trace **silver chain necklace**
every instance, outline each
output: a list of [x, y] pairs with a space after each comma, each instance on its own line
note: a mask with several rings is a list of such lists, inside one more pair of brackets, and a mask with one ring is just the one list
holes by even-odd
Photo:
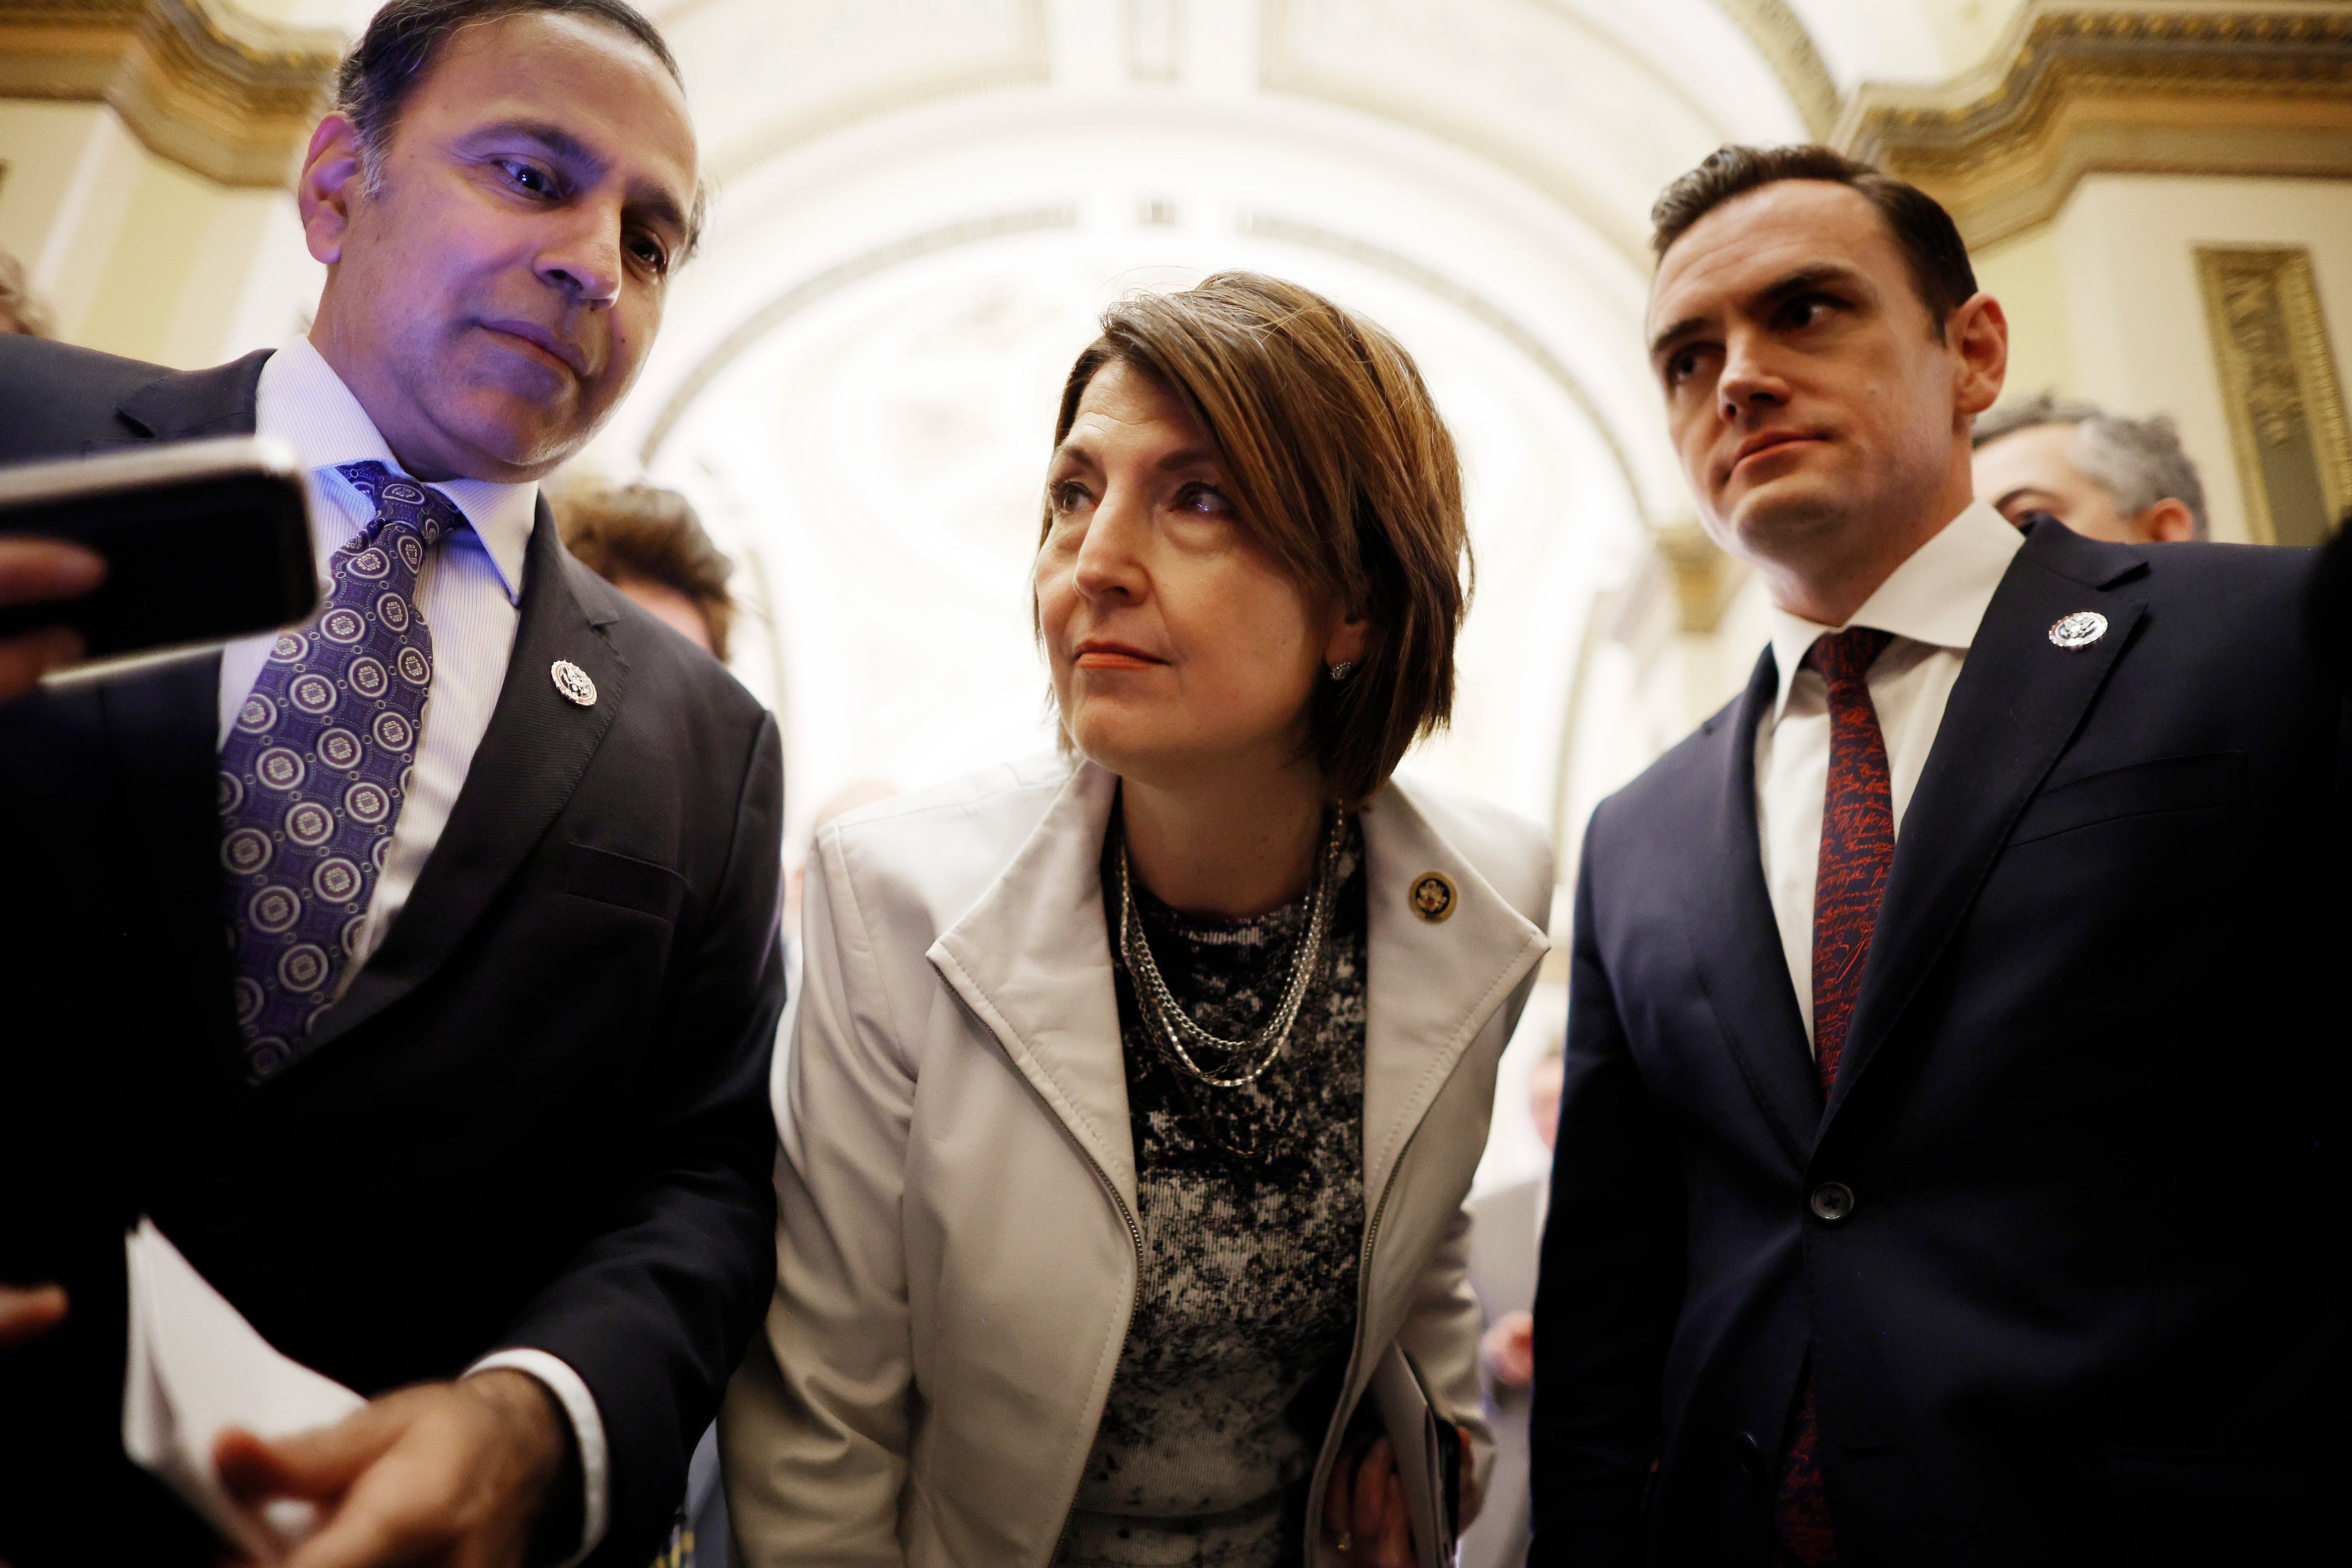
[[[1182, 1068], [1200, 1082], [1221, 1089], [1243, 1087], [1263, 1076], [1281, 1055], [1314, 978], [1329, 924], [1335, 872], [1345, 841], [1345, 817], [1335, 811], [1312, 891], [1306, 931], [1296, 948], [1280, 1004], [1264, 1027], [1244, 1039], [1228, 1040], [1201, 1027], [1175, 1000], [1152, 956], [1135, 904], [1128, 848], [1123, 825], [1119, 849], [1120, 948], [1130, 974], [1135, 977], [1140, 1010], [1157, 1028]], [[1224, 1053], [1228, 1068], [1255, 1058], [1255, 1064], [1237, 1076], [1223, 1077], [1201, 1068], [1187, 1047], [1188, 1039], [1193, 1047]]]

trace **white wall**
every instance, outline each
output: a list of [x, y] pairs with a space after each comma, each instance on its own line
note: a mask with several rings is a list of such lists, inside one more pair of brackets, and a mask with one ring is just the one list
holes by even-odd
[[55, 310], [60, 336], [82, 345], [186, 369], [205, 366], [283, 340], [312, 308], [324, 275], [304, 250], [290, 194], [281, 191], [225, 187], [159, 157], [139, 143], [112, 110], [103, 105], [0, 100], [0, 158], [9, 168], [0, 190], [0, 246], [26, 263], [33, 289]]

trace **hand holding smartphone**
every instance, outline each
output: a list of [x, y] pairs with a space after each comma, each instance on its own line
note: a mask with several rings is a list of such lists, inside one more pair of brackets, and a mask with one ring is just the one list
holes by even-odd
[[[153, 446], [124, 453], [0, 468], [0, 700], [15, 694], [8, 680], [107, 673], [126, 659], [204, 647], [300, 621], [316, 607], [318, 592], [306, 497], [295, 457], [282, 443], [243, 437]], [[78, 660], [62, 672], [50, 668], [62, 659]]]
[[[60, 616], [65, 613], [62, 604], [89, 592], [103, 579], [106, 564], [100, 556], [62, 541], [27, 538], [0, 538], [0, 611], [28, 605], [53, 606]], [[84, 647], [79, 634], [60, 625], [0, 640], [0, 703], [7, 702], [33, 689], [46, 672], [79, 659]]]

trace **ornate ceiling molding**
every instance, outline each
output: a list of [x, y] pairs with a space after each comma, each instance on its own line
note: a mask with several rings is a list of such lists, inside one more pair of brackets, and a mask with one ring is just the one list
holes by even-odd
[[1070, 205], [1054, 205], [998, 214], [955, 223], [912, 235], [851, 258], [795, 283], [742, 319], [695, 362], [666, 396], [662, 407], [637, 447], [640, 465], [650, 468], [684, 417], [717, 378], [776, 329], [815, 302], [863, 280], [905, 264], [948, 250], [1007, 237], [1077, 226], [1077, 211]]
[[[1017, 0], [1010, 7], [1015, 35], [1005, 48], [932, 68], [866, 76], [795, 102], [789, 93], [752, 127], [718, 132], [706, 155], [706, 174], [720, 186], [827, 134], [903, 110], [953, 98], [1013, 89], [1036, 89], [1050, 83], [1053, 76], [1045, 0]], [[698, 12], [711, 0], [691, 0], [659, 18], [675, 47], [685, 36], [680, 19]]]
[[287, 184], [325, 99], [344, 44], [333, 31], [291, 28], [258, 22], [225, 0], [0, 0], [0, 97], [108, 102], [142, 143], [159, 155], [226, 185], [270, 187]]
[[1786, 0], [1715, 0], [1717, 7], [1741, 29], [1775, 73], [1811, 135], [1825, 139], [1838, 123], [1842, 96], [1804, 22]]
[[1986, 66], [1938, 86], [1862, 88], [1845, 108], [1832, 142], [1930, 192], [1950, 210], [1971, 247], [1995, 244], [2053, 217], [2083, 174], [2096, 172], [2342, 177], [2352, 173], [2352, 7], [2336, 0], [2029, 0]]
[[1243, 214], [1237, 228], [1244, 234], [1279, 240], [1339, 256], [1407, 281], [1446, 301], [1495, 331], [1561, 388], [1607, 449], [1636, 515], [1647, 515], [1643, 495], [1632, 463], [1614, 428], [1583, 382], [1534, 331], [1489, 299], [1443, 273], [1371, 242], [1271, 213], [1252, 211]]
[[[1489, 117], [1490, 104], [1433, 89], [1420, 69], [1384, 77], [1319, 58], [1311, 39], [1301, 36], [1326, 18], [1307, 0], [1261, 0], [1259, 87], [1268, 92], [1318, 100], [1389, 121], [1469, 152], [1534, 186], [1582, 221], [1636, 268], [1648, 271], [1646, 193], [1638, 205], [1589, 176], [1593, 150], [1556, 136], [1538, 135], [1511, 117]], [[1712, 109], [1669, 75], [1651, 72], [1648, 83], [1703, 125], [1709, 140], [1728, 139]], [[1630, 69], [1646, 69], [1629, 52], [1570, 11], [1547, 12], [1586, 49], [1612, 51]]]

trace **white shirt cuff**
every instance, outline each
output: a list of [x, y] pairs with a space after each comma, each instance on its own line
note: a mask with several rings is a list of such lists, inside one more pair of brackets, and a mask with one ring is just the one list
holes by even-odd
[[467, 1370], [466, 1376], [499, 1368], [523, 1372], [542, 1384], [567, 1413], [574, 1433], [583, 1477], [583, 1526], [579, 1548], [561, 1567], [573, 1568], [599, 1545], [607, 1528], [610, 1500], [608, 1452], [600, 1411], [587, 1384], [568, 1363], [545, 1351], [521, 1348], [500, 1351], [482, 1358]]

